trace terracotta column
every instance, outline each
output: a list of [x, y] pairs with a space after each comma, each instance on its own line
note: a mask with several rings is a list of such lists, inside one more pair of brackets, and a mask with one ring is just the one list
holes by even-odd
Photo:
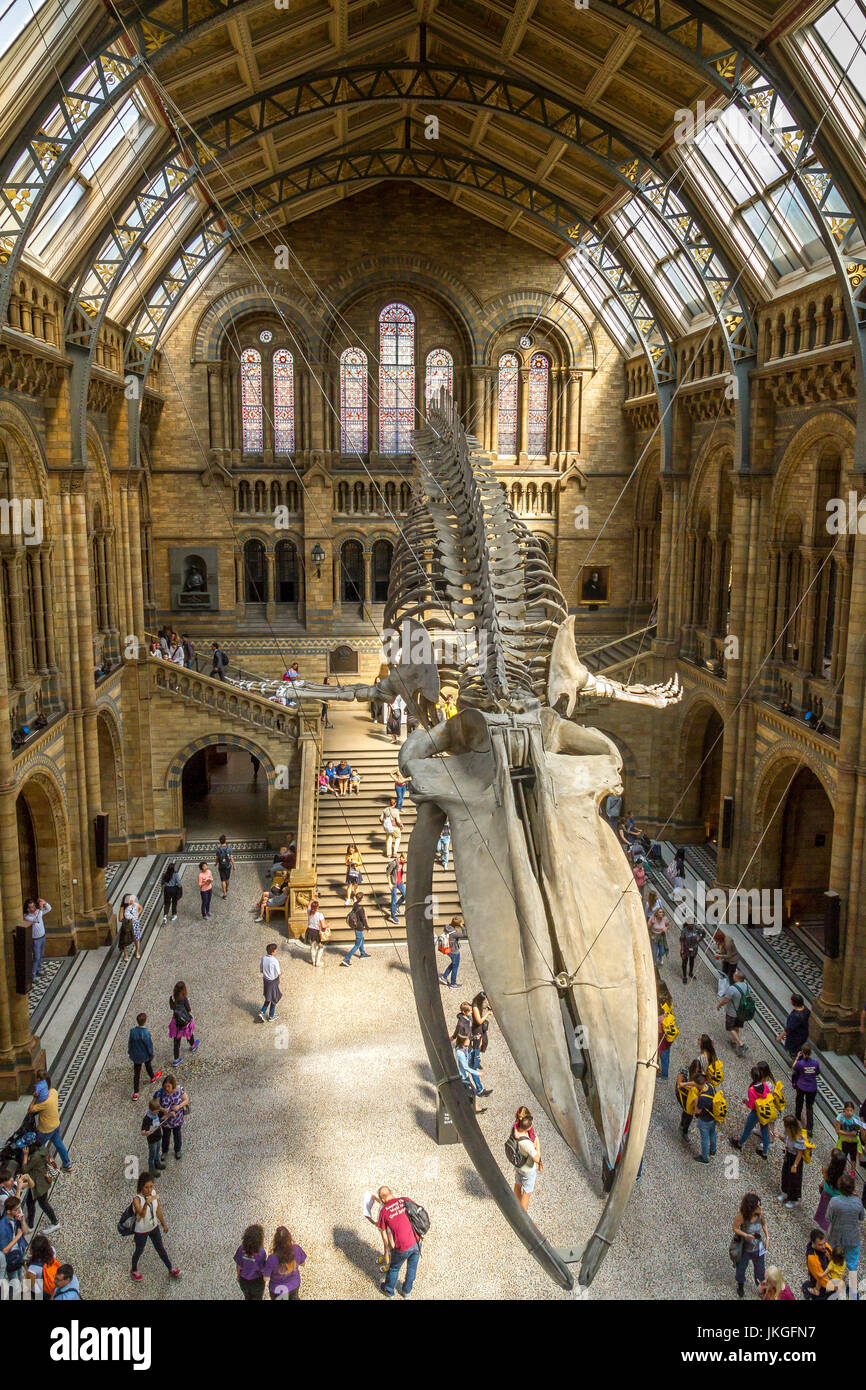
[[579, 453], [580, 445], [581, 385], [581, 373], [574, 369], [568, 369], [568, 376], [566, 410], [566, 429], [565, 450], [569, 453]]
[[518, 422], [518, 432], [517, 453], [520, 463], [526, 462], [528, 458], [528, 403], [529, 369], [521, 366], [518, 371], [518, 398], [517, 402]]

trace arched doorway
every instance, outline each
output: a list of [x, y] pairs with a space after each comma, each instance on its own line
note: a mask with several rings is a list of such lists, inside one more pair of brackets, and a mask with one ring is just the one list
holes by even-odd
[[372, 602], [377, 603], [385, 603], [387, 599], [390, 576], [393, 560], [393, 546], [391, 542], [381, 538], [375, 542], [372, 552]]
[[364, 595], [363, 552], [359, 542], [350, 539], [342, 545], [340, 553], [340, 587], [341, 601], [345, 603], [359, 603], [363, 601]]
[[267, 603], [267, 577], [265, 548], [263, 542], [255, 537], [244, 543], [244, 594], [246, 603]]
[[225, 743], [212, 744], [193, 753], [185, 763], [181, 776], [182, 821], [187, 841], [217, 840], [222, 833], [233, 839], [261, 841], [268, 839], [268, 772], [257, 753]]
[[724, 725], [718, 710], [710, 701], [699, 700], [688, 712], [682, 735], [680, 768], [679, 805], [673, 817], [679, 827], [678, 836], [688, 842], [715, 841], [718, 835], [721, 791]]
[[100, 714], [97, 718], [97, 736], [100, 784], [100, 800], [101, 810], [109, 815], [109, 838], [117, 839], [120, 833], [118, 809], [118, 772], [116, 761], [114, 742], [106, 718]]
[[275, 598], [277, 603], [298, 605], [299, 599], [299, 577], [297, 548], [292, 541], [282, 540], [277, 544], [275, 557], [276, 579], [276, 591]]
[[765, 829], [760, 852], [760, 887], [781, 888], [786, 921], [804, 927], [822, 944], [823, 932], [824, 895], [829, 886], [834, 818], [832, 803], [822, 783], [811, 767], [786, 761], [775, 771], [758, 804], [763, 806], [763, 822]]
[[20, 912], [25, 898], [41, 896], [51, 903], [54, 912], [49, 925], [54, 927], [59, 926], [63, 904], [70, 885], [62, 883], [60, 870], [61, 848], [59, 837], [64, 831], [55, 815], [55, 810], [42, 778], [31, 777], [20, 790], [16, 803], [19, 860], [22, 892], [22, 903], [13, 907], [15, 913]]

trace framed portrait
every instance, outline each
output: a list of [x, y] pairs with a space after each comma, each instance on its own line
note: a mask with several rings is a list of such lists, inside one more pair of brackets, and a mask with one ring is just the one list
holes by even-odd
[[582, 606], [595, 606], [610, 603], [610, 566], [596, 566], [590, 565], [582, 570], [579, 583], [579, 601]]

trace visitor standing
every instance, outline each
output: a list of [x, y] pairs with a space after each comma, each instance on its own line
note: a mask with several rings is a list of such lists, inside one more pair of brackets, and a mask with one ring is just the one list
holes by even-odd
[[476, 1095], [484, 1095], [484, 1088], [481, 1079], [481, 1068], [471, 1066], [472, 1034], [472, 1005], [467, 1001], [461, 1005], [450, 1041], [455, 1050], [455, 1057], [459, 1074], [465, 1085], [469, 1086]]
[[139, 1098], [139, 1086], [142, 1067], [144, 1067], [150, 1080], [160, 1079], [163, 1071], [154, 1072], [153, 1066], [154, 1048], [151, 1034], [147, 1026], [147, 1014], [142, 1012], [136, 1016], [136, 1026], [130, 1029], [128, 1037], [128, 1055], [133, 1064], [133, 1101]]
[[264, 1245], [264, 1231], [261, 1225], [253, 1224], [244, 1231], [241, 1244], [235, 1254], [234, 1259], [237, 1269], [237, 1280], [242, 1297], [247, 1301], [262, 1301], [264, 1297], [265, 1273], [268, 1257]]
[[347, 922], [354, 932], [355, 936], [354, 944], [340, 962], [341, 966], [349, 966], [353, 955], [357, 952], [360, 957], [367, 958], [369, 954], [365, 949], [365, 932], [368, 925], [365, 910], [363, 904], [364, 896], [363, 892], [358, 892], [353, 906], [347, 917]]
[[266, 946], [266, 950], [260, 961], [260, 969], [263, 979], [264, 1001], [258, 1015], [262, 1022], [272, 1021], [275, 1015], [276, 1007], [282, 996], [279, 982], [281, 974], [281, 967], [276, 955], [278, 948], [278, 943], [271, 943]]
[[746, 1272], [752, 1263], [755, 1285], [759, 1286], [765, 1277], [765, 1259], [769, 1243], [768, 1230], [759, 1195], [747, 1192], [733, 1221], [734, 1238], [731, 1243], [731, 1257], [735, 1264], [735, 1280], [738, 1298], [744, 1296]]
[[422, 1247], [408, 1215], [407, 1199], [396, 1197], [390, 1189], [383, 1186], [377, 1191], [381, 1207], [377, 1224], [382, 1235], [384, 1255], [389, 1261], [386, 1277], [380, 1284], [380, 1289], [387, 1298], [394, 1298], [401, 1267], [406, 1266], [403, 1283], [400, 1292], [404, 1299], [409, 1297], [413, 1288]]
[[42, 971], [46, 940], [46, 933], [43, 917], [52, 910], [51, 905], [42, 897], [27, 899], [24, 904], [24, 919], [31, 927], [33, 975], [34, 980], [38, 978]]
[[380, 815], [380, 821], [385, 834], [386, 841], [385, 848], [385, 857], [389, 860], [399, 852], [402, 832], [402, 819], [397, 808], [396, 798], [390, 798], [388, 806]]
[[325, 941], [329, 933], [317, 899], [312, 899], [309, 905], [306, 933], [306, 941], [310, 947], [312, 964], [315, 968], [324, 964]]
[[683, 985], [694, 977], [694, 968], [700, 943], [705, 935], [705, 930], [693, 922], [686, 921], [683, 925], [680, 932], [680, 949]]
[[461, 956], [460, 949], [461, 943], [469, 938], [463, 929], [463, 918], [456, 914], [451, 920], [443, 935], [447, 946], [446, 952], [449, 957], [448, 964], [440, 976], [442, 983], [454, 989], [457, 985], [457, 980]]
[[176, 870], [176, 862], [171, 862], [167, 867], [162, 878], [164, 914], [163, 919], [163, 925], [169, 920], [173, 921], [177, 919], [177, 906], [183, 891], [179, 875]]
[[788, 1015], [783, 1029], [777, 1036], [777, 1042], [783, 1042], [786, 1050], [791, 1058], [796, 1058], [803, 1045], [808, 1040], [810, 1011], [805, 1005], [803, 997], [795, 993], [791, 998], [791, 1010]]
[[405, 884], [406, 864], [405, 854], [401, 852], [390, 860], [387, 866], [387, 875], [391, 890], [391, 921], [396, 924], [398, 920], [399, 904], [405, 902], [406, 890]]
[[837, 1146], [850, 1160], [854, 1167], [862, 1150], [861, 1137], [862, 1122], [855, 1112], [855, 1104], [851, 1100], [844, 1102], [842, 1111], [835, 1116], [835, 1127], [837, 1135]]
[[857, 1299], [857, 1273], [862, 1235], [861, 1227], [866, 1211], [861, 1200], [855, 1194], [855, 1178], [853, 1173], [845, 1171], [839, 1179], [839, 1195], [832, 1197], [827, 1208], [828, 1224], [828, 1239], [831, 1247], [840, 1247], [844, 1252], [849, 1287], [848, 1298]]
[[715, 933], [714, 938], [718, 948], [715, 952], [716, 959], [720, 961], [723, 974], [729, 982], [733, 982], [734, 974], [740, 958], [736, 944], [731, 936], [719, 930]]
[[345, 905], [349, 906], [356, 898], [360, 887], [363, 881], [363, 860], [355, 843], [347, 845], [345, 858], [346, 870], [345, 884], [346, 888], [346, 896]]
[[138, 1178], [136, 1195], [132, 1203], [135, 1220], [133, 1233], [134, 1247], [131, 1269], [131, 1278], [137, 1282], [141, 1282], [142, 1276], [137, 1270], [140, 1259], [149, 1239], [172, 1278], [179, 1278], [180, 1270], [172, 1265], [163, 1243], [161, 1232], [167, 1234], [168, 1230], [151, 1172], [144, 1172]]
[[140, 945], [143, 934], [142, 915], [144, 909], [133, 893], [123, 895], [120, 912], [121, 924], [128, 923], [131, 930], [136, 959], [140, 959]]
[[148, 1162], [147, 1166], [150, 1171], [158, 1171], [165, 1168], [161, 1155], [162, 1125], [161, 1108], [159, 1100], [153, 1097], [149, 1103], [141, 1124], [141, 1130], [148, 1148]]
[[528, 1211], [531, 1196], [534, 1191], [538, 1172], [543, 1170], [543, 1166], [540, 1141], [534, 1129], [533, 1117], [527, 1107], [521, 1106], [517, 1111], [506, 1148], [507, 1157], [514, 1168], [514, 1193], [524, 1211]]
[[486, 995], [483, 991], [476, 994], [472, 1001], [472, 1047], [470, 1057], [470, 1066], [480, 1070], [482, 1054], [487, 1050], [488, 1042], [489, 1022], [493, 1015]]
[[446, 820], [437, 842], [436, 852], [438, 853], [443, 869], [448, 870], [451, 845], [451, 834], [450, 821]]
[[730, 1142], [735, 1149], [741, 1150], [756, 1126], [760, 1128], [762, 1146], [756, 1151], [763, 1160], [768, 1159], [770, 1142], [770, 1125], [777, 1114], [772, 1087], [763, 1079], [761, 1070], [757, 1066], [750, 1069], [751, 1084], [747, 1096], [742, 1103], [749, 1112], [739, 1139], [730, 1138]]
[[304, 1264], [307, 1257], [301, 1246], [294, 1242], [292, 1236], [287, 1227], [281, 1225], [275, 1230], [270, 1253], [265, 1266], [264, 1273], [268, 1280], [269, 1296], [271, 1300], [288, 1300], [297, 1301], [300, 1297], [300, 1266]]
[[200, 890], [202, 918], [206, 919], [210, 917], [210, 911], [214, 879], [212, 871], [206, 861], [201, 861], [199, 865], [198, 884]]
[[132, 923], [128, 918], [121, 907], [119, 918], [116, 943], [117, 949], [121, 952], [124, 964], [128, 963], [130, 951], [134, 947], [135, 941]]
[[187, 1093], [174, 1076], [170, 1074], [164, 1078], [162, 1085], [154, 1094], [154, 1098], [159, 1102], [162, 1128], [161, 1143], [163, 1160], [173, 1142], [175, 1160], [180, 1161], [182, 1157], [182, 1130], [186, 1110], [189, 1104]]
[[42, 1229], [48, 1234], [59, 1228], [59, 1222], [49, 1199], [50, 1188], [56, 1173], [56, 1166], [50, 1157], [46, 1147], [38, 1145], [29, 1149], [27, 1159], [19, 1172], [26, 1188], [25, 1197], [25, 1209], [28, 1225], [32, 1228], [35, 1222], [36, 1203], [48, 1218], [48, 1224]]
[[695, 1160], [707, 1164], [716, 1153], [717, 1122], [716, 1117], [716, 1090], [704, 1074], [700, 1072], [701, 1080], [698, 1087], [695, 1110], [695, 1116], [700, 1137], [701, 1149], [700, 1155], [695, 1155]]
[[56, 1089], [51, 1086], [50, 1076], [46, 1073], [41, 1074], [48, 1088], [45, 1098], [41, 1100], [36, 1099], [29, 1105], [28, 1114], [35, 1114], [38, 1118], [37, 1126], [39, 1143], [43, 1146], [53, 1142], [65, 1172], [71, 1171], [72, 1163], [63, 1141], [60, 1123], [58, 1094]]
[[406, 779], [402, 774], [398, 768], [395, 768], [393, 775], [395, 798], [398, 811], [402, 810], [403, 803], [408, 784]]
[[783, 1128], [781, 1133], [777, 1131], [776, 1136], [784, 1141], [784, 1154], [778, 1199], [788, 1209], [794, 1209], [801, 1204], [803, 1167], [806, 1145], [806, 1136], [798, 1119], [791, 1114], [783, 1117]]
[[200, 1040], [196, 1040], [194, 1034], [194, 1019], [186, 985], [183, 981], [177, 981], [169, 1000], [169, 1006], [172, 1014], [169, 1026], [169, 1035], [173, 1041], [173, 1055], [176, 1065], [180, 1059], [181, 1038], [185, 1038], [189, 1045], [190, 1053], [195, 1053], [200, 1045]]
[[827, 1163], [822, 1170], [822, 1181], [820, 1197], [813, 1219], [823, 1230], [827, 1230], [827, 1210], [831, 1198], [840, 1194], [839, 1181], [848, 1166], [847, 1156], [835, 1147], [831, 1152]]
[[663, 907], [657, 906], [653, 912], [649, 924], [653, 957], [658, 967], [662, 965], [664, 958], [667, 953], [667, 934], [669, 927], [669, 921]]
[[797, 1119], [801, 1119], [804, 1106], [806, 1113], [806, 1129], [810, 1139], [813, 1132], [813, 1118], [814, 1106], [821, 1069], [817, 1058], [813, 1057], [811, 1044], [807, 1042], [802, 1044], [793, 1066], [791, 1079], [795, 1092], [795, 1112]]
[[225, 835], [220, 835], [216, 853], [217, 868], [220, 880], [223, 900], [227, 896], [231, 874], [235, 866], [232, 852]]

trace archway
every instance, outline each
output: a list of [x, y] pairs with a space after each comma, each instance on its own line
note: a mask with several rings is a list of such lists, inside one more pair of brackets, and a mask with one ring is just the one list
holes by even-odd
[[294, 744], [287, 745], [285, 764], [277, 765], [263, 745], [237, 734], [210, 734], [188, 744], [173, 757], [166, 770], [166, 787], [174, 797], [178, 824], [182, 826], [185, 841], [213, 843], [224, 833], [236, 843], [252, 841], [273, 844], [285, 843], [286, 833], [295, 829], [298, 792], [297, 760]]
[[116, 751], [110, 728], [106, 717], [100, 714], [97, 718], [97, 736], [100, 784], [100, 800], [101, 810], [109, 815], [109, 839], [117, 839], [121, 831], [119, 813], [118, 788], [119, 781]]
[[833, 806], [825, 788], [811, 767], [802, 764], [796, 771], [794, 759], [784, 761], [774, 772], [760, 800], [764, 813], [761, 819], [765, 828], [760, 855], [760, 887], [781, 888], [786, 921], [804, 927], [822, 946], [824, 897], [829, 884], [834, 818]]
[[21, 876], [22, 904], [12, 906], [15, 913], [20, 912], [25, 898], [41, 896], [52, 905], [54, 913], [48, 925], [55, 927], [59, 925], [62, 915], [62, 905], [68, 893], [69, 884], [64, 884], [61, 869], [63, 827], [59, 825], [48, 792], [41, 779], [31, 778], [21, 787], [16, 804], [20, 872]]
[[340, 587], [341, 601], [345, 603], [360, 603], [364, 596], [363, 551], [359, 542], [350, 539], [343, 544], [340, 554]]
[[708, 701], [699, 700], [691, 708], [686, 717], [681, 740], [679, 792], [679, 808], [672, 816], [681, 828], [678, 833], [683, 840], [695, 839], [715, 841], [718, 836], [724, 735], [723, 721], [715, 705]]
[[246, 603], [265, 603], [267, 599], [267, 573], [265, 548], [263, 542], [257, 538], [252, 538], [244, 544], [244, 597]]
[[393, 560], [393, 545], [389, 540], [379, 539], [374, 543], [372, 551], [372, 602], [377, 603], [385, 603], [387, 599], [390, 576]]

